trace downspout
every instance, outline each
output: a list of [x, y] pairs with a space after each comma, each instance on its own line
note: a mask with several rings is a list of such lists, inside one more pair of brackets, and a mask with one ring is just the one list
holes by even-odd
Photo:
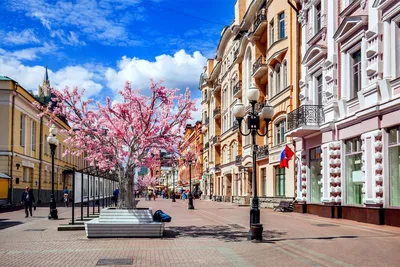
[[43, 145], [42, 141], [43, 129], [43, 117], [40, 117], [40, 140], [39, 145], [40, 143], [39, 150], [39, 175], [38, 192], [38, 198], [37, 203], [40, 204], [41, 202], [40, 196], [41, 194], [41, 186], [42, 168], [43, 164], [42, 161], [42, 157]]
[[15, 114], [15, 98], [17, 94], [17, 89], [18, 83], [15, 83], [15, 85], [14, 89], [12, 93], [13, 94], [12, 99], [12, 108], [11, 129], [11, 159], [10, 174], [11, 180], [10, 178], [11, 187], [10, 185], [9, 203], [12, 204], [13, 204], [13, 176], [14, 156], [14, 134]]

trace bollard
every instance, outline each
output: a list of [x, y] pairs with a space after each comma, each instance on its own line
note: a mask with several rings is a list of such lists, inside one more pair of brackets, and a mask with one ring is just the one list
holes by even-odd
[[255, 240], [260, 241], [262, 240], [263, 226], [262, 224], [252, 224], [251, 227], [251, 240]]

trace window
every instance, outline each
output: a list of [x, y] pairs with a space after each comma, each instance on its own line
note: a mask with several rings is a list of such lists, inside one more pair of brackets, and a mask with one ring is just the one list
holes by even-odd
[[322, 75], [320, 75], [316, 78], [317, 90], [317, 105], [322, 105], [323, 101], [322, 102], [323, 98], [323, 84]]
[[271, 72], [270, 75], [268, 83], [269, 89], [269, 95], [270, 93], [269, 98], [270, 98], [274, 95], [273, 88], [273, 72]]
[[275, 184], [276, 186], [275, 191], [275, 195], [278, 196], [285, 196], [285, 168], [281, 168], [278, 166], [276, 166], [275, 169]]
[[237, 145], [235, 142], [233, 145], [232, 143], [231, 150], [232, 160], [235, 160], [237, 155]]
[[319, 32], [321, 29], [321, 3], [320, 3], [315, 6], [315, 17], [316, 15], [315, 24], [315, 33]]
[[32, 151], [36, 151], [36, 122], [34, 121], [32, 121], [31, 135]]
[[44, 173], [44, 183], [48, 182], [47, 181], [47, 179], [48, 177], [47, 178], [48, 173], [47, 175], [47, 170], [45, 170]]
[[285, 126], [286, 122], [287, 121], [283, 120], [281, 121], [275, 125], [275, 130], [276, 134], [275, 143], [277, 145], [281, 144], [285, 142]]
[[281, 70], [280, 72], [281, 65], [279, 64], [277, 64], [275, 68], [276, 78], [276, 89], [277, 93], [281, 91]]
[[352, 88], [350, 97], [351, 99], [357, 97], [357, 92], [361, 90], [361, 50], [359, 50], [352, 55], [352, 66], [353, 84], [353, 88]]
[[25, 135], [26, 125], [25, 127], [26, 121], [26, 116], [23, 114], [21, 114], [20, 119], [20, 146], [24, 147], [25, 145]]
[[279, 21], [279, 39], [283, 39], [285, 36], [285, 16], [284, 12], [283, 12], [278, 15]]
[[362, 189], [363, 184], [362, 181], [362, 157], [361, 144], [361, 140], [358, 136], [358, 138], [354, 138], [346, 141], [345, 144], [345, 159], [347, 186], [347, 204], [357, 204], [361, 205], [363, 196]]
[[274, 43], [274, 21], [272, 20], [269, 25], [270, 29], [269, 34], [270, 41], [270, 45]]
[[48, 149], [49, 151], [49, 144], [47, 142], [47, 135], [45, 135], [44, 138], [44, 143], [43, 141], [44, 147], [44, 152], [45, 154], [49, 154]]
[[316, 148], [310, 149], [309, 154], [310, 158], [309, 159], [310, 174], [311, 190], [311, 202], [321, 202], [322, 193], [321, 191], [322, 185], [321, 180], [322, 176], [321, 171], [321, 148], [317, 147], [319, 148]]
[[266, 196], [267, 194], [267, 185], [266, 172], [266, 168], [261, 168], [261, 172], [262, 184], [262, 190], [263, 190], [261, 194], [261, 195]]
[[389, 130], [389, 206], [400, 206], [400, 127], [398, 126]]
[[287, 61], [284, 61], [283, 64], [283, 89], [287, 88], [287, 83], [288, 85], [287, 80], [288, 80], [287, 73]]
[[28, 182], [31, 181], [32, 170], [31, 168], [23, 167], [23, 180], [24, 182]]

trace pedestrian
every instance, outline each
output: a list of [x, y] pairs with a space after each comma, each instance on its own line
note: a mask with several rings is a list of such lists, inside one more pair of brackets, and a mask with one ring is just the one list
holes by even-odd
[[113, 195], [113, 197], [115, 202], [115, 206], [117, 206], [118, 202], [119, 192], [119, 188], [118, 187], [114, 190]]
[[156, 192], [157, 192], [156, 190], [153, 194], [153, 198], [155, 202], [156, 199]]
[[148, 191], [148, 199], [150, 202], [153, 194], [153, 190], [151, 189], [150, 189]]
[[198, 192], [199, 198], [200, 200], [201, 198], [202, 192], [200, 188]]
[[184, 191], [183, 186], [180, 190], [180, 195], [182, 200], [183, 199], [183, 195]]
[[161, 192], [162, 197], [164, 200], [165, 196], [164, 188]]
[[70, 191], [67, 187], [66, 185], [63, 191], [64, 197], [65, 208], [66, 207], [70, 206], [69, 205], [69, 199]]
[[[26, 190], [22, 193], [21, 202], [23, 205], [24, 203], [25, 213], [26, 214], [25, 218], [29, 217], [28, 216], [30, 214], [32, 218], [32, 206], [35, 201], [35, 196], [34, 198], [33, 191], [28, 187], [26, 187]], [[28, 213], [28, 208], [29, 210], [29, 214]]]

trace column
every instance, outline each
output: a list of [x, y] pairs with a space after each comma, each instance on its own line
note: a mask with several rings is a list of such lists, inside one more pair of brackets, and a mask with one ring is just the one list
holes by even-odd
[[[383, 60], [383, 78], [391, 78], [392, 74], [392, 70], [391, 67], [392, 62], [395, 62], [395, 59], [392, 59], [391, 50], [391, 26], [389, 21], [384, 21], [384, 25], [383, 44], [383, 55], [386, 60]], [[393, 53], [395, 57], [397, 53]]]

